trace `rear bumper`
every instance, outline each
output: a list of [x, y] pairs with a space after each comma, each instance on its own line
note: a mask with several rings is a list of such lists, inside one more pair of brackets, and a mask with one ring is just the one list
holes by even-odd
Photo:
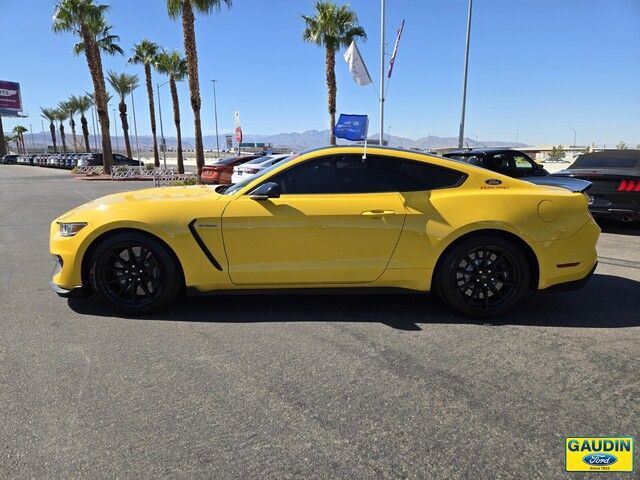
[[564, 292], [569, 291], [578, 290], [584, 287], [588, 282], [597, 268], [597, 261], [588, 274], [584, 277], [580, 279], [565, 282], [556, 284], [538, 291], [541, 293], [549, 293]]
[[[537, 255], [539, 267], [539, 275], [538, 290], [546, 290], [557, 285], [574, 284], [579, 288], [580, 282], [591, 275], [597, 262], [596, 244], [600, 233], [600, 228], [593, 220], [589, 220], [577, 233], [565, 239], [559, 239], [543, 242], [533, 242], [533, 247]], [[565, 287], [557, 287], [560, 289]]]

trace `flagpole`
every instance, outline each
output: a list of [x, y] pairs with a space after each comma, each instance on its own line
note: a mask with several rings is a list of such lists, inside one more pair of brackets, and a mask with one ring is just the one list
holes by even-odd
[[380, 138], [379, 145], [384, 145], [384, 108], [385, 94], [384, 90], [385, 62], [385, 49], [384, 45], [385, 39], [385, 0], [381, 0], [381, 26], [380, 63], [380, 93], [379, 91], [380, 99]]

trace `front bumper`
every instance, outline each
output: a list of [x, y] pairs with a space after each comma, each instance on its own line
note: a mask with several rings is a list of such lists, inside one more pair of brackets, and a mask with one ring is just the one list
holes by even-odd
[[77, 297], [81, 297], [86, 296], [84, 288], [80, 286], [71, 288], [64, 288], [55, 283], [55, 279], [59, 277], [62, 269], [62, 259], [58, 256], [54, 256], [54, 269], [52, 275], [52, 279], [49, 283], [50, 287], [58, 296], [66, 298]]

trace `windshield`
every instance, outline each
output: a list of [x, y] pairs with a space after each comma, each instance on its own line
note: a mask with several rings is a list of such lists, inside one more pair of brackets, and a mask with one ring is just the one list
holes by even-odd
[[281, 165], [298, 157], [300, 155], [291, 155], [275, 163], [253, 175], [239, 182], [228, 187], [223, 190], [215, 190], [222, 194], [229, 195], [235, 193], [243, 188], [248, 184], [262, 177]]

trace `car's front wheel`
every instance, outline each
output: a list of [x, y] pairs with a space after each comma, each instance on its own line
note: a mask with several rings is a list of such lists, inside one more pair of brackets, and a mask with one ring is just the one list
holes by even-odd
[[464, 314], [477, 317], [489, 317], [503, 314], [517, 305], [528, 292], [530, 279], [530, 267], [524, 254], [519, 246], [505, 238], [489, 235], [481, 235], [464, 240], [446, 253], [436, 273], [436, 287], [441, 298], [454, 309]]
[[99, 244], [92, 254], [89, 275], [93, 289], [101, 300], [120, 313], [137, 315], [149, 313], [165, 306], [175, 298], [183, 283], [181, 270], [171, 254], [163, 244], [151, 236], [135, 232], [121, 232], [108, 237]]

